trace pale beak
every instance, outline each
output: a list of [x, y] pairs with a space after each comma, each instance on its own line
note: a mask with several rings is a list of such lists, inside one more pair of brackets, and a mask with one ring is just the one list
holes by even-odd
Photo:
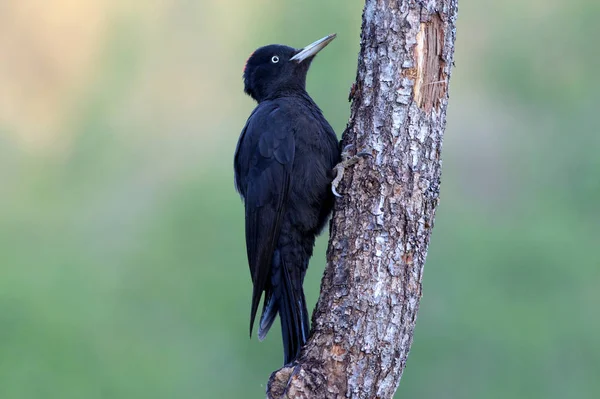
[[296, 54], [289, 60], [299, 63], [315, 55], [329, 44], [336, 36], [336, 34], [332, 34], [320, 39], [305, 47]]

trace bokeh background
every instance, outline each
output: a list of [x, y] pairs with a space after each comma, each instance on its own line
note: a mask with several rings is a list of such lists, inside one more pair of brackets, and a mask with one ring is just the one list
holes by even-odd
[[[269, 373], [280, 365], [283, 355], [277, 326], [264, 343], [247, 337], [251, 285], [244, 250], [242, 203], [233, 188], [232, 156], [239, 133], [254, 104], [242, 91], [241, 73], [245, 60], [255, 47], [274, 42], [300, 47], [333, 31], [339, 36], [314, 62], [307, 88], [340, 135], [349, 116], [348, 92], [355, 75], [363, 1], [213, 0], [118, 1], [114, 0], [1, 0], [0, 11], [0, 399], [53, 398], [262, 398]], [[397, 397], [433, 398], [599, 398], [600, 394], [600, 127], [598, 118], [600, 5], [596, 0], [522, 1], [461, 0], [454, 72], [451, 80], [441, 199], [424, 278], [424, 292], [413, 347]], [[324, 263], [326, 239], [321, 237], [305, 284], [311, 310], [315, 304]]]

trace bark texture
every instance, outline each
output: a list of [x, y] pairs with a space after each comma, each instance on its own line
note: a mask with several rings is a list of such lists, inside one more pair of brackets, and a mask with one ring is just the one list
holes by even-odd
[[365, 0], [357, 80], [351, 91], [351, 117], [341, 145], [353, 144], [350, 156], [362, 151], [370, 154], [347, 167], [338, 189], [344, 196], [336, 202], [327, 257], [328, 262], [322, 282], [320, 297], [314, 313], [312, 334], [297, 362], [272, 374], [267, 389], [268, 399], [293, 398], [391, 398], [398, 386], [410, 348], [421, 294], [422, 275], [439, 195], [441, 168], [441, 151], [448, 96], [448, 87], [453, 57], [458, 0]]

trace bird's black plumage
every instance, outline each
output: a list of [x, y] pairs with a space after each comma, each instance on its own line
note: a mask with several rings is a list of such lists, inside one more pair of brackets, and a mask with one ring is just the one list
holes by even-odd
[[258, 335], [261, 340], [265, 337], [278, 313], [280, 317], [286, 364], [294, 360], [308, 337], [310, 323], [302, 285], [315, 242], [315, 238], [323, 228], [332, 209], [333, 197], [330, 188], [332, 170], [339, 160], [339, 147], [336, 135], [319, 108], [305, 90], [306, 75], [311, 62], [317, 52], [332, 40], [331, 35], [299, 51], [288, 46], [272, 45], [257, 49], [248, 60], [244, 72], [245, 92], [258, 102], [241, 133], [235, 153], [234, 166], [236, 188], [244, 200], [245, 210], [247, 254], [253, 286], [250, 327], [251, 334], [261, 297], [264, 291], [264, 300]]

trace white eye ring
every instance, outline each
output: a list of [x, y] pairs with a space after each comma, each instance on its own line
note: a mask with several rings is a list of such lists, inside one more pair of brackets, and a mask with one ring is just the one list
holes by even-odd
[[276, 55], [275, 55], [271, 58], [271, 62], [274, 63], [278, 63], [279, 61], [279, 57]]

